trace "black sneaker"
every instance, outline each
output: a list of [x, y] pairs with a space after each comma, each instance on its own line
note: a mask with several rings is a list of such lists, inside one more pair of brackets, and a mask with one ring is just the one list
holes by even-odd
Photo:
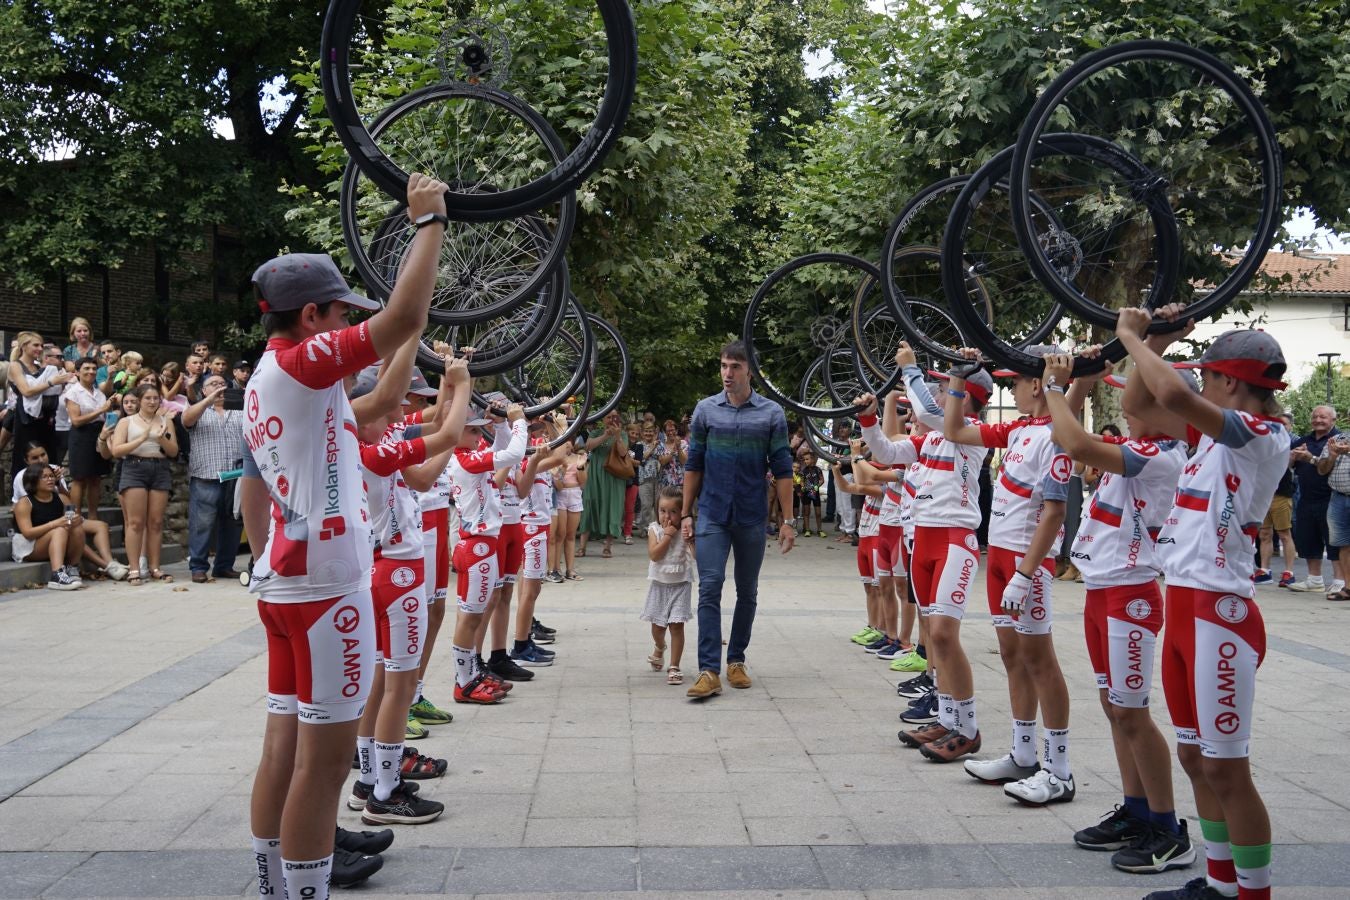
[[1166, 830], [1152, 827], [1129, 846], [1116, 852], [1112, 857], [1113, 866], [1123, 871], [1141, 874], [1157, 874], [1173, 869], [1188, 867], [1195, 862], [1197, 854], [1189, 838], [1187, 823], [1184, 819], [1179, 822], [1180, 832], [1175, 834]]
[[1128, 847], [1149, 832], [1150, 828], [1149, 824], [1135, 817], [1123, 806], [1118, 805], [1099, 824], [1077, 831], [1074, 836], [1074, 841], [1080, 848], [1098, 851], [1116, 851]]
[[914, 699], [922, 696], [934, 687], [930, 674], [926, 671], [916, 676], [898, 684], [896, 689], [898, 696]]
[[537, 644], [551, 644], [555, 642], [554, 634], [533, 628], [529, 637], [530, 641]]
[[1233, 900], [1209, 885], [1206, 876], [1200, 876], [1186, 883], [1182, 888], [1166, 891], [1151, 892], [1143, 900]]
[[545, 633], [551, 636], [556, 635], [557, 630], [544, 625], [535, 617], [532, 621], [532, 630]]
[[362, 822], [366, 824], [421, 824], [433, 821], [443, 813], [445, 804], [417, 797], [414, 793], [406, 791], [401, 784], [386, 801], [381, 801], [372, 795], [367, 802], [362, 815]]
[[336, 830], [335, 847], [354, 853], [369, 855], [377, 854], [387, 849], [392, 845], [394, 838], [394, 833], [392, 829], [383, 829], [377, 832], [369, 831], [349, 831], [338, 826]]
[[509, 657], [492, 660], [488, 664], [488, 671], [502, 679], [509, 681], [530, 681], [534, 676], [533, 672], [519, 665]]
[[[374, 787], [358, 779], [353, 784], [351, 793], [346, 802], [349, 809], [356, 811], [363, 810], [373, 793]], [[401, 782], [401, 787], [405, 789], [412, 794], [416, 794], [420, 788], [416, 783], [406, 782]], [[381, 852], [383, 848], [376, 850], [351, 847], [347, 849], [362, 849], [365, 853]], [[343, 831], [339, 827], [339, 832]]]
[[382, 868], [383, 860], [381, 856], [364, 854], [335, 847], [331, 868], [330, 883], [335, 886], [344, 887], [352, 886], [365, 881]]

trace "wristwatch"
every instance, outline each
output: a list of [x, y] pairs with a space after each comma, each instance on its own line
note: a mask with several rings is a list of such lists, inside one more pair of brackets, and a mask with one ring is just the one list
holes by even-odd
[[443, 228], [448, 228], [449, 219], [445, 214], [434, 213], [427, 213], [413, 220], [412, 224], [415, 230], [420, 230], [421, 228], [434, 222], [439, 222]]

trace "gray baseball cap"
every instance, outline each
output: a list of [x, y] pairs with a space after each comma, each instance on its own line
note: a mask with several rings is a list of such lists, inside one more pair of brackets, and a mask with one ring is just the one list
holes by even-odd
[[1287, 366], [1280, 344], [1268, 333], [1254, 329], [1235, 329], [1224, 333], [1213, 341], [1197, 361], [1173, 364], [1178, 369], [1210, 369], [1259, 387], [1281, 390], [1289, 386], [1282, 379]]
[[[373, 392], [378, 383], [381, 363], [375, 363], [358, 373], [355, 384], [348, 398], [354, 400]], [[408, 405], [408, 400], [402, 400], [403, 405]]]
[[424, 397], [435, 397], [437, 394], [437, 390], [429, 385], [423, 374], [419, 368], [413, 367], [411, 376], [410, 385], [407, 393], [413, 394]]
[[257, 302], [263, 313], [302, 309], [308, 302], [319, 304], [336, 301], [342, 301], [364, 310], [378, 310], [382, 307], [378, 302], [352, 292], [333, 260], [326, 254], [288, 254], [272, 259], [257, 268], [252, 277]]
[[[982, 405], [986, 404], [991, 396], [994, 388], [993, 380], [987, 369], [982, 368], [965, 377], [967, 390], [971, 393], [972, 397]], [[930, 370], [929, 374], [945, 382], [950, 376], [946, 373]]]

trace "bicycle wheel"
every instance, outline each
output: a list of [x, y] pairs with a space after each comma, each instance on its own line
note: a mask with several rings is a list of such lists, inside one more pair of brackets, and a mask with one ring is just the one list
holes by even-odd
[[[888, 296], [883, 315], [879, 312], [883, 307], [864, 308], [855, 304], [852, 319], [853, 342], [866, 369], [876, 377], [887, 377], [894, 368], [893, 356], [900, 340], [908, 340], [916, 352], [930, 361], [924, 364], [930, 367], [938, 360], [957, 363], [963, 359], [958, 350], [968, 343], [951, 317], [941, 310], [947, 302], [941, 279], [939, 250], [935, 246], [915, 245], [893, 248], [885, 258], [887, 262], [882, 281], [883, 292]], [[988, 322], [992, 314], [992, 302], [980, 278], [971, 274], [967, 279], [967, 302], [977, 316]], [[1043, 322], [1028, 336], [1039, 340], [1048, 322]], [[958, 181], [963, 186], [969, 179], [963, 175]], [[1057, 312], [1052, 311], [1046, 317], [1058, 318]]]
[[[527, 417], [542, 415], [567, 403], [577, 392], [586, 377], [588, 364], [594, 352], [594, 339], [586, 312], [574, 295], [569, 295], [567, 312], [552, 338], [523, 364], [498, 374], [496, 387], [514, 401], [524, 404]], [[483, 403], [481, 396], [475, 395], [476, 402]]]
[[[829, 417], [851, 414], [856, 410], [851, 403], [816, 406], [792, 389], [799, 387], [815, 359], [847, 345], [849, 320], [861, 286], [870, 277], [874, 286], [881, 275], [876, 267], [860, 258], [838, 253], [813, 253], [793, 259], [770, 274], [757, 290], [748, 307], [742, 331], [748, 352], [750, 371], [767, 396], [798, 414]], [[880, 387], [883, 392], [893, 388], [899, 375]]]
[[499, 374], [523, 364], [552, 338], [560, 326], [567, 307], [563, 299], [568, 293], [567, 267], [564, 262], [556, 271], [546, 287], [529, 302], [503, 315], [486, 321], [467, 324], [446, 324], [431, 318], [425, 331], [417, 355], [420, 364], [443, 371], [443, 360], [431, 349], [435, 343], [442, 342], [456, 348], [471, 347], [475, 350], [469, 364], [470, 374], [476, 378]]
[[[1004, 180], [1014, 152], [1010, 146], [993, 157], [969, 181], [953, 207], [941, 253], [942, 283], [951, 311], [963, 333], [1001, 364], [1026, 374], [1040, 374], [1041, 359], [1019, 349], [1043, 341], [1047, 335], [1032, 341], [1019, 327], [1019, 321], [1040, 320], [1043, 314], [1034, 310], [1058, 305], [1032, 273], [1009, 225], [1010, 193], [997, 188]], [[1116, 239], [1099, 228], [1100, 222], [1086, 223], [1082, 233], [1068, 231], [1059, 215], [1060, 210], [1038, 199], [1038, 208], [1048, 208], [1054, 218], [1036, 220], [1036, 233], [1067, 249], [1056, 260], [1067, 279], [1109, 279]], [[1148, 238], [1154, 251], [1139, 271], [1153, 287], [1141, 293], [1144, 298], [1166, 295], [1175, 272], [1170, 255], [1175, 246], [1175, 222], [1166, 204], [1151, 203]], [[1143, 167], [1107, 142], [1087, 135], [1044, 135], [1036, 153], [1045, 156], [1090, 156], [1105, 165], [1119, 167], [1126, 177], [1140, 177]], [[971, 312], [966, 285], [973, 269], [993, 297], [995, 312], [992, 328]], [[1123, 350], [1112, 340], [1099, 360], [1076, 360], [1076, 372], [1094, 371], [1123, 357]]]
[[[361, 17], [362, 0], [331, 0], [325, 15], [320, 53], [320, 74], [327, 111], [338, 136], [354, 162], [377, 187], [396, 200], [405, 198], [408, 174], [373, 137], [361, 112], [351, 78], [353, 70], [375, 83], [366, 86], [374, 97], [400, 92], [403, 86], [449, 77], [477, 79], [504, 61], [491, 59], [494, 41], [485, 39], [447, 40], [439, 21], [390, 6], [387, 19], [382, 6], [374, 17]], [[603, 26], [608, 58], [603, 91], [593, 119], [579, 142], [562, 161], [543, 172], [531, 173], [528, 181], [492, 192], [475, 191], [472, 184], [451, 185], [445, 198], [450, 217], [471, 222], [510, 219], [541, 208], [575, 189], [600, 163], [621, 134], [636, 87], [637, 41], [632, 13], [625, 0], [593, 0]], [[544, 27], [570, 25], [580, 41], [592, 33], [591, 14], [560, 4], [554, 11], [557, 20]], [[491, 4], [487, 12], [488, 27], [523, 29], [540, 23], [516, 22], [508, 4]], [[443, 43], [441, 67], [455, 72], [437, 71], [434, 51]], [[386, 40], [390, 31], [399, 31], [398, 40]]]
[[632, 358], [626, 343], [617, 329], [607, 321], [597, 315], [589, 313], [589, 323], [595, 337], [594, 349], [589, 374], [589, 382], [594, 394], [592, 407], [587, 420], [587, 425], [600, 420], [618, 406], [631, 381], [632, 373]]
[[[433, 85], [405, 95], [378, 115], [369, 128], [390, 157], [406, 168], [429, 174], [451, 185], [472, 185], [475, 190], [490, 192], [522, 181], [557, 164], [566, 148], [545, 120], [518, 98], [490, 86]], [[446, 323], [482, 321], [504, 313], [536, 292], [563, 258], [576, 220], [576, 196], [570, 191], [546, 209], [511, 219], [492, 222], [450, 221], [442, 244], [432, 305]], [[344, 241], [360, 276], [371, 292], [388, 297], [415, 229], [407, 218], [405, 205], [380, 192], [351, 160], [342, 174], [340, 210]]]
[[860, 376], [860, 371], [855, 350], [850, 346], [844, 345], [834, 349], [824, 357], [826, 363], [821, 370], [826, 395], [832, 404], [841, 406], [850, 405], [858, 395], [868, 390]]
[[[1091, 52], [1060, 75], [1038, 99], [1020, 132], [1011, 165], [1013, 223], [1031, 269], [1053, 295], [1095, 325], [1113, 328], [1120, 294], [1139, 289], [1139, 240], [1124, 236], [1111, 256], [1117, 276], [1102, 280], [1074, 278], [1057, 266], [1055, 249], [1038, 240], [1030, 223], [1029, 195], [1057, 196], [1056, 206], [1069, 226], [1143, 228], [1155, 203], [1167, 204], [1177, 223], [1177, 276], [1169, 291], [1156, 293], [1149, 306], [1178, 301], [1187, 305], [1180, 319], [1205, 319], [1226, 306], [1254, 277], [1279, 227], [1282, 174], [1276, 132], [1252, 89], [1226, 64], [1207, 52], [1176, 43], [1141, 39]], [[1122, 180], [1111, 159], [1087, 158], [1102, 165], [1090, 170], [1081, 159], [1065, 171], [1066, 158], [1039, 153], [1050, 129], [1095, 136], [1138, 162], [1142, 170], [1133, 180]]]

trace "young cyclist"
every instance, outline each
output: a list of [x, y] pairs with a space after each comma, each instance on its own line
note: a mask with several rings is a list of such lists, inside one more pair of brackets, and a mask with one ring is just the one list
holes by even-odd
[[[349, 768], [357, 721], [369, 693], [375, 642], [373, 607], [370, 592], [371, 532], [362, 489], [355, 424], [342, 379], [396, 350], [424, 329], [445, 225], [444, 184], [415, 173], [409, 178], [407, 208], [415, 230], [396, 285], [386, 306], [352, 293], [333, 261], [325, 255], [292, 254], [266, 262], [252, 275], [269, 344], [245, 392], [245, 438], [259, 476], [243, 479], [241, 503], [256, 561], [251, 584], [268, 637], [268, 712], [262, 757], [254, 783], [250, 814], [255, 860], [274, 893], [279, 872], [288, 895], [323, 900], [328, 897], [339, 795]], [[347, 327], [348, 309], [366, 309], [376, 313], [359, 325]]]
[[[948, 440], [1005, 450], [992, 495], [986, 589], [1008, 681], [1013, 720], [1012, 751], [998, 760], [966, 760], [965, 771], [984, 782], [1005, 784], [1004, 793], [1029, 806], [1072, 801], [1076, 791], [1068, 759], [1069, 697], [1052, 641], [1051, 586], [1061, 533], [1072, 461], [1053, 443], [1045, 390], [1063, 390], [1062, 386], [1006, 370], [992, 372], [995, 377], [1011, 377], [1013, 399], [1023, 417], [1008, 423], [975, 425], [965, 419], [966, 373], [962, 370], [952, 373], [943, 431]], [[1043, 768], [1037, 765], [1034, 743], [1038, 703], [1045, 728]], [[1081, 381], [1069, 399], [1071, 408], [1080, 408], [1087, 381]], [[1036, 357], [1059, 352], [1057, 348], [1036, 344], [1025, 351]], [[962, 353], [976, 361], [978, 352], [968, 349]]]
[[[388, 425], [405, 422], [401, 407], [391, 407], [385, 420], [359, 425], [358, 432], [373, 533], [377, 541], [372, 578], [378, 649], [382, 659], [356, 742], [364, 776], [354, 788], [353, 799], [365, 801], [362, 821], [368, 824], [416, 824], [432, 821], [444, 811], [443, 803], [421, 799], [403, 786], [402, 777], [437, 776], [445, 772], [445, 761], [405, 757], [403, 736], [420, 669], [422, 643], [426, 630], [425, 568], [420, 504], [414, 491], [430, 489], [460, 437], [468, 403], [468, 370], [466, 361], [448, 359], [442, 393], [453, 387], [454, 393], [435, 430], [407, 441], [387, 437]], [[354, 398], [371, 393], [376, 379], [366, 372], [353, 391]], [[390, 370], [386, 376], [406, 383], [406, 370]]]
[[535, 627], [534, 613], [543, 582], [548, 575], [549, 535], [553, 502], [553, 478], [549, 473], [565, 463], [572, 449], [565, 442], [551, 451], [547, 450], [548, 434], [559, 435], [566, 427], [566, 421], [538, 419], [530, 424], [531, 431], [538, 435], [530, 440], [535, 452], [528, 456], [516, 481], [521, 488], [520, 510], [523, 535], [523, 560], [520, 572], [520, 595], [514, 630], [514, 642], [509, 656], [520, 666], [546, 666], [553, 662], [534, 641]]
[[[909, 715], [906, 721], [927, 726], [900, 733], [902, 743], [918, 747], [927, 758], [945, 763], [977, 751], [982, 744], [975, 707], [972, 670], [959, 639], [960, 625], [980, 557], [974, 535], [980, 519], [978, 476], [986, 451], [980, 443], [950, 441], [942, 432], [941, 408], [930, 393], [911, 347], [902, 342], [896, 356], [916, 419], [931, 430], [918, 439], [917, 454], [921, 468], [911, 505], [915, 537], [910, 569], [916, 596], [927, 625], [926, 650], [936, 676], [934, 689], [928, 699], [927, 715]], [[966, 371], [970, 382], [967, 390], [954, 389], [949, 404], [966, 427], [978, 427], [976, 418], [993, 389], [988, 373]], [[865, 436], [875, 426], [862, 418]], [[885, 452], [874, 450], [874, 455], [884, 459]]]
[[[1159, 576], [1153, 542], [1168, 510], [1186, 459], [1186, 444], [1156, 432], [1148, 423], [1126, 413], [1130, 439], [1102, 437], [1086, 432], [1060, 392], [1050, 390], [1045, 394], [1053, 424], [1052, 439], [1074, 459], [1103, 473], [1072, 545], [1071, 557], [1086, 583], [1085, 633], [1102, 705], [1109, 722], [1124, 793], [1124, 802], [1100, 823], [1075, 833], [1075, 843], [1084, 849], [1114, 851], [1113, 865], [1127, 872], [1156, 873], [1190, 865], [1195, 858], [1184, 820], [1178, 821], [1175, 810], [1167, 743], [1149, 713], [1155, 647], [1163, 622], [1163, 602], [1155, 579]], [[1068, 384], [1074, 362], [1068, 355], [1045, 356], [1046, 383]]]
[[483, 619], [498, 585], [498, 541], [503, 522], [499, 493], [492, 479], [497, 470], [515, 468], [524, 457], [528, 435], [522, 407], [513, 403], [506, 412], [509, 438], [502, 450], [489, 449], [484, 442], [482, 428], [490, 421], [479, 412], [467, 421], [450, 466], [453, 499], [460, 515], [460, 539], [454, 550], [459, 612], [456, 623], [453, 650], [456, 662], [455, 702], [485, 704], [499, 702], [506, 694], [506, 685], [487, 671], [474, 647], [484, 627]]
[[[1268, 814], [1250, 773], [1249, 754], [1256, 673], [1265, 652], [1265, 628], [1254, 598], [1254, 538], [1287, 463], [1291, 440], [1272, 392], [1284, 388], [1285, 360], [1278, 342], [1262, 331], [1238, 329], [1220, 335], [1191, 367], [1199, 369], [1202, 390], [1194, 392], [1159, 352], [1185, 332], [1145, 337], [1152, 315], [1145, 309], [1127, 309], [1120, 312], [1116, 333], [1136, 363], [1123, 398], [1124, 409], [1197, 448], [1181, 474], [1174, 502], [1157, 540], [1157, 553], [1167, 583], [1162, 670], [1164, 690], [1178, 738], [1178, 756], [1192, 786], [1206, 846], [1208, 874], [1177, 890], [1151, 893], [1153, 900], [1231, 897], [1260, 900], [1270, 897], [1271, 832]], [[1174, 321], [1178, 309], [1172, 306], [1158, 314]]]
[[[856, 557], [859, 575], [864, 588], [868, 621], [882, 621], [880, 610], [879, 584], [876, 571], [876, 546], [878, 530], [877, 526], [881, 500], [885, 490], [878, 485], [844, 481], [841, 464], [836, 463], [830, 466], [835, 487], [839, 495], [861, 494], [865, 497], [863, 510], [858, 526], [859, 542]], [[855, 448], [855, 471], [861, 467], [870, 464], [862, 461]]]

